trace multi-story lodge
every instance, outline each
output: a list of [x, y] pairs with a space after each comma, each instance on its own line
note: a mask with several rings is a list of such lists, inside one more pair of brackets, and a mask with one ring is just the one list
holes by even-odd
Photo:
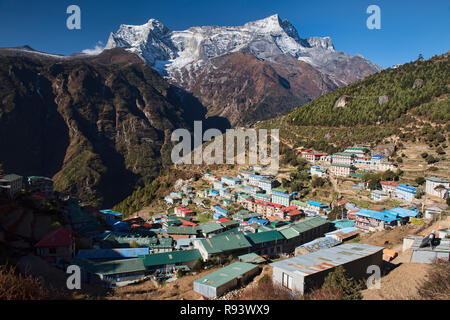
[[272, 202], [276, 204], [279, 204], [285, 206], [289, 206], [290, 202], [292, 198], [292, 194], [288, 193], [284, 190], [280, 189], [274, 189], [272, 193]]
[[332, 164], [341, 164], [352, 165], [355, 157], [356, 156], [352, 153], [342, 152], [338, 153], [333, 154], [332, 159]]
[[445, 180], [441, 178], [435, 177], [431, 177], [426, 179], [426, 194], [444, 199], [448, 198], [450, 195], [450, 181]]
[[355, 172], [355, 168], [353, 165], [349, 164], [333, 163], [330, 168], [330, 172], [334, 174], [336, 176], [341, 176], [346, 177]]
[[359, 157], [361, 157], [365, 155], [366, 151], [366, 149], [361, 147], [349, 147], [344, 150], [344, 153], [350, 153], [355, 155]]
[[399, 184], [396, 189], [395, 193], [395, 197], [408, 201], [413, 201], [416, 195], [416, 192], [417, 188], [412, 186], [401, 184]]
[[282, 206], [282, 205], [270, 202], [254, 199], [249, 198], [246, 202], [247, 208], [250, 211], [255, 212], [263, 216], [264, 217], [269, 217], [275, 214], [276, 211], [281, 210]]

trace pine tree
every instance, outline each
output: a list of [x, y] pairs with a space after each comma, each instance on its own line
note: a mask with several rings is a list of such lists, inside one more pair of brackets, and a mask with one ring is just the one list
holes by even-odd
[[357, 282], [350, 277], [342, 266], [338, 266], [333, 272], [329, 273], [325, 279], [322, 289], [333, 290], [340, 290], [343, 294], [344, 300], [361, 300], [362, 298], [361, 290], [363, 289], [361, 284]]

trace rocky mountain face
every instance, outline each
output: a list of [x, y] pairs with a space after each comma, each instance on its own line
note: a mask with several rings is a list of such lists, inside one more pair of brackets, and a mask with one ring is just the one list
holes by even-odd
[[236, 27], [222, 27], [214, 26], [194, 27], [181, 31], [172, 31], [155, 19], [150, 19], [146, 24], [139, 26], [121, 25], [118, 31], [110, 35], [105, 49], [120, 47], [136, 54], [173, 84], [191, 92], [208, 109], [208, 116], [224, 117], [234, 125], [245, 124], [273, 117], [322, 95], [381, 70], [382, 69], [359, 55], [354, 56], [336, 51], [330, 37], [313, 37], [302, 39], [293, 25], [288, 20], [281, 20], [277, 14], [267, 18]]
[[83, 200], [93, 202], [107, 207], [119, 202], [131, 193], [137, 183], [144, 183], [157, 176], [162, 165], [168, 162], [171, 148], [170, 133], [177, 128], [190, 128], [192, 115], [185, 112], [183, 105], [188, 105], [191, 110], [195, 105], [180, 101], [179, 89], [170, 85], [136, 56], [121, 49], [107, 50], [98, 56], [69, 59], [49, 56], [24, 48], [18, 50], [0, 49], [0, 162], [6, 172], [13, 172], [23, 175], [44, 175], [54, 178], [57, 190], [77, 195]]

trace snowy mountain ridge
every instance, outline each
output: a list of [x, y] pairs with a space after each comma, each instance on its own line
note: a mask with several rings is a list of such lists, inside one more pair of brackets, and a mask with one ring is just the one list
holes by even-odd
[[[211, 59], [229, 53], [236, 52], [247, 47], [253, 55], [259, 59], [274, 62], [279, 55], [288, 55], [318, 68], [324, 73], [334, 76], [333, 70], [327, 67], [332, 61], [343, 59], [347, 60], [353, 57], [342, 52], [336, 52], [330, 37], [312, 37], [305, 39], [300, 38], [295, 27], [288, 20], [281, 20], [279, 16], [275, 14], [267, 18], [247, 23], [242, 26], [232, 27], [207, 26], [190, 28], [182, 31], [172, 31], [159, 21], [151, 18], [146, 24], [137, 26], [129, 25], [121, 25], [118, 31], [110, 35], [105, 49], [121, 47], [138, 55], [149, 65], [163, 75], [173, 79], [175, 74], [183, 67], [196, 69]], [[376, 70], [380, 70], [378, 66], [373, 65]]]

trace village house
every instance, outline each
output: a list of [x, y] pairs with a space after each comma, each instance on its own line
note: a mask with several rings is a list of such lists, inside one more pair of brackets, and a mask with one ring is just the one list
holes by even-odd
[[243, 262], [236, 262], [230, 265], [229, 265], [196, 280], [193, 282], [194, 291], [207, 297], [212, 298], [218, 297], [233, 289], [245, 284], [250, 281], [250, 279], [258, 273], [259, 269], [257, 265]]
[[310, 173], [311, 176], [313, 176], [315, 175], [322, 178], [328, 177], [327, 176], [326, 170], [319, 166], [311, 166]]
[[278, 211], [279, 212], [274, 213], [279, 216], [281, 220], [286, 221], [293, 222], [301, 219], [305, 217], [305, 213], [303, 211], [296, 209], [298, 208], [294, 205], [290, 205], [292, 206], [285, 207]]
[[314, 218], [309, 218], [292, 223], [288, 225], [277, 229], [283, 235], [286, 240], [284, 243], [283, 249], [285, 253], [290, 253], [294, 252], [295, 248], [302, 244], [323, 236], [326, 232], [330, 231], [330, 222], [325, 219], [321, 217], [312, 217]]
[[249, 253], [252, 246], [245, 236], [244, 232], [238, 232], [222, 235], [217, 235], [217, 236], [205, 239], [199, 239], [194, 242], [194, 247], [198, 249], [204, 261], [216, 257], [226, 258], [230, 255], [235, 256], [241, 255], [245, 253]]
[[431, 220], [441, 216], [442, 214], [446, 209], [447, 205], [443, 204], [439, 204], [441, 205], [437, 205], [426, 207], [425, 209], [424, 218], [428, 220]]
[[382, 187], [382, 191], [386, 193], [390, 196], [391, 196], [394, 194], [395, 194], [398, 184], [398, 183], [393, 182], [389, 181], [380, 181], [381, 187]]
[[389, 195], [385, 192], [381, 190], [372, 190], [371, 193], [371, 200], [377, 202], [387, 200], [389, 197]]
[[430, 177], [426, 179], [426, 188], [425, 190], [427, 195], [433, 196], [437, 197], [441, 199], [445, 199], [449, 197], [450, 193], [450, 181], [441, 178], [435, 177]]
[[307, 205], [305, 212], [306, 213], [310, 216], [321, 215], [327, 215], [330, 210], [331, 210], [329, 206], [329, 205], [324, 204], [316, 201], [309, 201], [306, 203]]
[[47, 177], [37, 176], [29, 176], [27, 180], [28, 184], [27, 188], [33, 191], [37, 191], [43, 193], [47, 196], [51, 196], [52, 195], [54, 191], [53, 187], [54, 183], [53, 180]]
[[9, 174], [4, 176], [0, 176], [0, 191], [2, 191], [7, 195], [9, 199], [14, 199], [17, 194], [22, 190], [23, 184], [23, 177], [15, 174]]
[[178, 217], [191, 217], [196, 215], [196, 213], [192, 210], [188, 208], [184, 207], [177, 206], [174, 210], [174, 214]]
[[190, 269], [194, 266], [198, 259], [202, 259], [200, 253], [197, 249], [193, 249], [189, 250], [180, 250], [176, 251], [150, 254], [139, 257], [143, 259], [143, 264], [147, 272], [153, 273], [159, 271], [168, 273], [173, 272], [177, 269], [177, 267], [183, 266], [185, 270]]
[[279, 231], [275, 230], [260, 232], [254, 233], [247, 235], [247, 239], [249, 240], [252, 245], [251, 251], [259, 255], [266, 255], [273, 256], [280, 255], [283, 251], [283, 244], [285, 239], [283, 235]]
[[74, 258], [70, 264], [79, 266], [81, 271], [81, 280], [86, 283], [95, 284], [101, 283], [107, 287], [121, 287], [135, 282], [145, 278], [146, 270], [143, 263], [143, 259], [138, 258], [130, 259], [112, 260], [99, 262], [80, 258]]
[[365, 209], [361, 209], [357, 211], [351, 211], [347, 213], [347, 218], [351, 220], [355, 221], [355, 226], [365, 231], [381, 231], [388, 227], [398, 226], [401, 222], [401, 218], [395, 215], [390, 214], [373, 210]]
[[75, 242], [72, 235], [72, 231], [64, 228], [60, 228], [53, 231], [48, 234], [35, 245], [37, 255], [50, 262], [54, 263], [61, 259], [66, 261], [70, 261], [74, 257], [75, 251]]
[[322, 157], [326, 156], [326, 153], [314, 152], [302, 152], [302, 157], [305, 159], [309, 162], [314, 163], [320, 161]]
[[330, 272], [334, 271], [336, 267], [343, 265], [347, 273], [357, 281], [368, 278], [367, 269], [370, 266], [382, 266], [383, 248], [365, 244], [345, 244], [334, 247], [320, 250], [300, 256], [275, 262], [270, 264], [273, 268], [272, 278], [275, 283], [300, 294], [307, 293], [316, 288], [321, 288], [326, 277]]

